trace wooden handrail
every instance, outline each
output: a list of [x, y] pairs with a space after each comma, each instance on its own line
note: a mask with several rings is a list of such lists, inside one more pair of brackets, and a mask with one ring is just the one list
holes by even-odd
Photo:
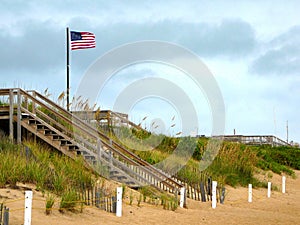
[[[183, 186], [176, 181], [172, 179], [159, 170], [154, 167], [149, 163], [141, 159], [130, 151], [129, 151], [119, 144], [108, 137], [102, 132], [101, 132], [83, 121], [75, 115], [74, 115], [67, 111], [63, 108], [50, 100], [39, 93], [34, 91], [29, 91], [34, 93], [36, 97], [40, 98], [49, 104], [62, 111], [67, 115], [71, 117], [72, 117], [72, 121], [68, 118], [67, 117], [60, 114], [57, 115], [62, 119], [66, 121], [71, 125], [74, 126], [84, 132], [90, 136], [94, 137], [97, 141], [98, 135], [106, 141], [106, 144], [104, 141], [103, 144], [115, 153], [119, 154], [120, 150], [123, 153], [128, 155], [138, 162], [140, 165], [147, 168], [153, 172], [158, 173], [159, 176], [162, 176], [161, 180], [166, 180], [172, 183], [176, 186], [178, 187], [182, 187]], [[43, 107], [44, 107], [56, 114], [57, 114], [57, 112], [51, 108], [41, 103]], [[86, 128], [82, 128], [80, 125], [81, 125], [85, 127]], [[116, 147], [118, 151], [112, 147]], [[80, 124], [79, 126], [77, 123], [81, 123]], [[23, 91], [24, 93], [27, 94], [27, 93]], [[110, 144], [111, 141], [112, 146]]]
[[[35, 91], [28, 91], [33, 94], [30, 94], [22, 89], [1, 89], [0, 95], [8, 95], [11, 90], [13, 90], [14, 94], [19, 91], [21, 95], [29, 99], [34, 103], [48, 110], [63, 121], [73, 127], [77, 129], [81, 132], [90, 137], [96, 141], [100, 137], [102, 140], [103, 145], [119, 156], [122, 159], [135, 166], [139, 166], [143, 170], [154, 178], [160, 180], [162, 183], [170, 188], [178, 188], [182, 187], [182, 185], [151, 165], [151, 164], [141, 159], [131, 152], [126, 149], [121, 145], [111, 139], [103, 133], [81, 120], [77, 116], [73, 115], [57, 104], [51, 101], [39, 93]], [[62, 130], [67, 132], [69, 137], [72, 136], [72, 131], [68, 130], [66, 127], [58, 126]], [[38, 110], [37, 109], [37, 113], [42, 114], [42, 116], [47, 115]], [[23, 109], [24, 112], [30, 112]], [[56, 125], [61, 124], [58, 121]], [[64, 134], [60, 131], [59, 132], [60, 134]], [[48, 121], [50, 118], [48, 115]], [[95, 146], [93, 150], [95, 151]]]

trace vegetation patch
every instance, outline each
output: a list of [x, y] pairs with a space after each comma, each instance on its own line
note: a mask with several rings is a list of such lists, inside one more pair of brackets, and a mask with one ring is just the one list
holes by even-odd
[[[268, 170], [278, 174], [284, 173], [288, 175], [294, 176], [293, 169], [300, 169], [300, 148], [281, 146], [283, 147], [259, 146], [250, 146], [238, 143], [227, 142], [223, 142], [217, 155], [208, 168], [204, 171], [200, 171], [199, 164], [202, 159], [203, 155], [206, 150], [210, 139], [205, 137], [195, 138], [191, 138], [183, 137], [188, 144], [193, 142], [197, 143], [192, 156], [184, 166], [177, 172], [176, 177], [181, 180], [193, 186], [206, 181], [209, 176], [221, 186], [227, 184], [233, 186], [247, 186], [250, 182], [255, 187], [265, 186], [263, 182], [254, 177], [257, 169]], [[130, 140], [130, 138], [126, 139], [126, 146], [143, 159], [151, 164], [158, 164], [168, 158], [174, 151], [183, 138], [168, 137], [163, 135], [152, 134], [149, 138], [149, 133], [143, 132], [131, 132], [129, 129], [123, 128], [123, 133], [133, 133], [138, 136], [138, 140], [143, 140], [137, 145], [135, 141]], [[151, 142], [156, 143], [154, 140], [160, 140], [159, 144], [153, 145], [152, 151], [139, 151], [139, 146], [144, 146], [143, 141], [149, 146]], [[118, 137], [114, 140], [118, 141]]]

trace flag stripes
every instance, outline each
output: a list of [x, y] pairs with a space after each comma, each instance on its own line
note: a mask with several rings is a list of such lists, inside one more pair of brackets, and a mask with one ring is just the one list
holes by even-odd
[[72, 31], [70, 32], [71, 46], [71, 50], [85, 49], [88, 48], [95, 48], [96, 46], [95, 36], [93, 33], [87, 32], [82, 32]]

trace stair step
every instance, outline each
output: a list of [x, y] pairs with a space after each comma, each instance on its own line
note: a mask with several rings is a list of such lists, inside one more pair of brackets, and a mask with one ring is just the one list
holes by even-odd
[[52, 134], [49, 136], [52, 136], [52, 139], [55, 140], [59, 141], [64, 140], [65, 140], [63, 137], [57, 134]]
[[79, 155], [84, 155], [82, 156], [87, 155], [89, 154], [87, 152], [83, 150], [81, 150], [77, 151], [78, 156]]
[[73, 145], [73, 143], [67, 140], [60, 140], [61, 142], [61, 146], [69, 146]]
[[22, 113], [21, 116], [22, 114], [22, 119], [26, 119], [30, 118], [30, 115], [26, 113]]
[[81, 152], [82, 151], [77, 151], [79, 150], [76, 151], [77, 155], [82, 155]]
[[57, 134], [55, 132], [49, 129], [48, 129], [46, 130], [45, 131], [45, 136], [51, 136]]
[[76, 145], [71, 144], [73, 145], [68, 145], [69, 150], [78, 150], [80, 148]]
[[85, 156], [89, 156], [91, 155], [84, 150], [80, 150], [78, 147], [77, 154], [78, 155], [82, 155], [83, 157]]
[[29, 119], [28, 121], [29, 125], [36, 124], [42, 124], [40, 122], [34, 119]]
[[46, 126], [42, 124], [37, 124], [37, 130], [48, 130], [50, 129]]

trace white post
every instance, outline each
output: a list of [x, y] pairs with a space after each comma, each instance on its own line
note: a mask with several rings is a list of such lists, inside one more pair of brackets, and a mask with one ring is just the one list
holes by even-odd
[[248, 202], [251, 203], [252, 201], [252, 184], [249, 184], [248, 187]]
[[216, 193], [217, 181], [212, 181], [212, 208], [215, 209], [216, 207]]
[[117, 198], [116, 211], [116, 215], [117, 217], [121, 217], [122, 215], [122, 187], [117, 187]]
[[267, 197], [270, 198], [271, 194], [271, 182], [268, 182], [268, 186]]
[[285, 193], [286, 191], [286, 177], [284, 176], [282, 176], [282, 193]]
[[31, 225], [31, 219], [32, 203], [32, 199], [33, 195], [32, 191], [25, 191], [25, 203], [24, 220], [24, 225]]
[[185, 195], [184, 197], [185, 193], [185, 189], [186, 188], [182, 187], [180, 189], [180, 208], [183, 208], [184, 204], [184, 199]]

